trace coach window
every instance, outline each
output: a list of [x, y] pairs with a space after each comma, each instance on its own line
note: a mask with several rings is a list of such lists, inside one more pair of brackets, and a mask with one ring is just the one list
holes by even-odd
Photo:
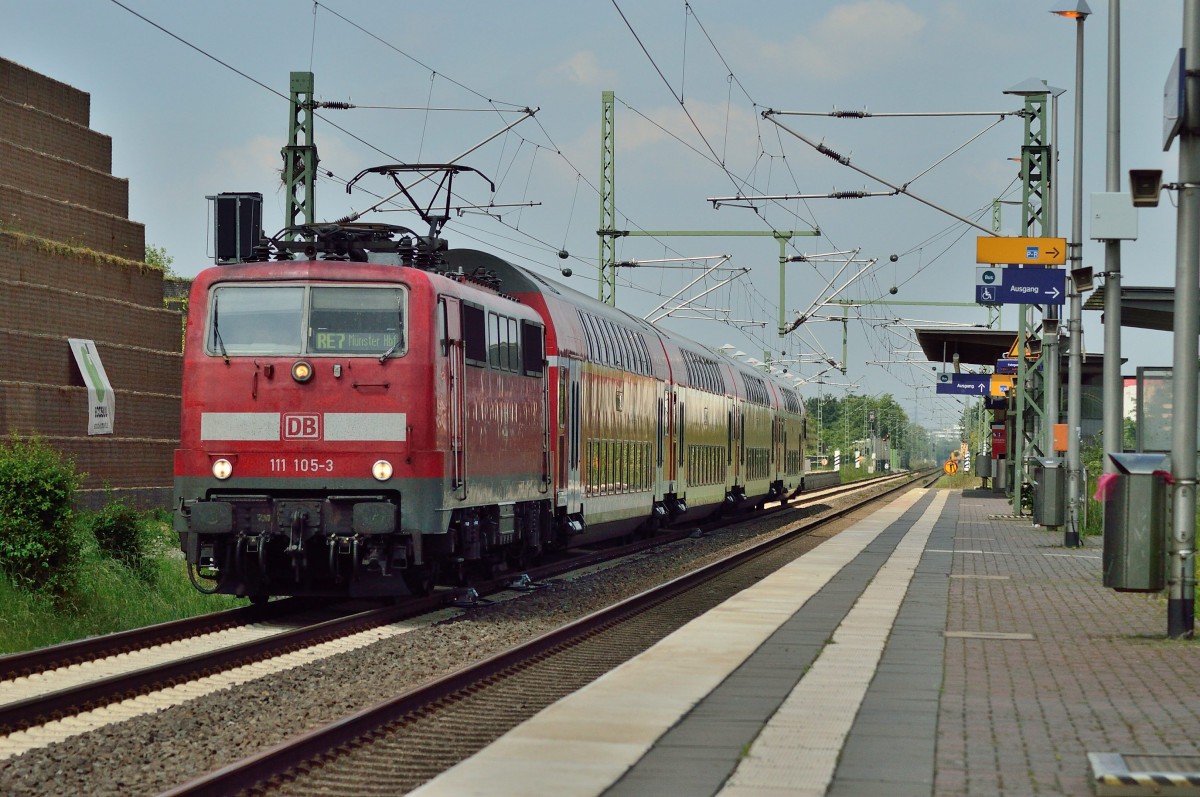
[[627, 367], [624, 349], [624, 344], [621, 327], [615, 323], [609, 322], [610, 331], [614, 354], [614, 365], [623, 369]]
[[487, 365], [487, 336], [485, 311], [482, 307], [464, 302], [462, 307], [463, 319], [464, 355], [468, 364], [479, 366]]
[[521, 362], [519, 354], [520, 343], [519, 328], [519, 323], [517, 319], [507, 318], [508, 330], [508, 369], [514, 372], [520, 372], [521, 368]]
[[643, 335], [639, 333], [635, 335], [635, 343], [638, 351], [639, 363], [639, 373], [647, 375], [651, 374], [651, 368], [649, 356], [646, 346], [645, 340]]
[[208, 353], [218, 356], [264, 354], [297, 355], [302, 353], [304, 288], [300, 286], [267, 287], [244, 285], [228, 285], [217, 287], [212, 294], [207, 339]]
[[632, 350], [630, 343], [630, 332], [624, 327], [617, 324], [616, 329], [620, 345], [621, 357], [621, 366], [628, 371], [633, 371], [635, 368]]
[[543, 376], [545, 363], [543, 329], [540, 325], [534, 324], [527, 321], [521, 321], [521, 348], [522, 360], [521, 364], [522, 372], [527, 376]]
[[488, 339], [489, 365], [496, 370], [501, 367], [502, 333], [507, 331], [507, 326], [503, 324], [503, 319], [494, 313], [488, 312]]
[[613, 366], [617, 365], [617, 358], [611, 326], [607, 320], [602, 318], [597, 320], [602, 332], [601, 341], [604, 354], [603, 361], [606, 365]]
[[593, 327], [590, 315], [581, 312], [579, 315], [587, 343], [588, 353], [588, 358], [593, 362], [598, 361], [598, 349], [595, 331]]

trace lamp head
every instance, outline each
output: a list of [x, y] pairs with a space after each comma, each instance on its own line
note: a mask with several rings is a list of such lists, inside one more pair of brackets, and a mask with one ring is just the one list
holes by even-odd
[[1090, 8], [1085, 0], [1066, 0], [1068, 1], [1058, 3], [1052, 8], [1050, 12], [1057, 15], [1082, 21], [1092, 13]]

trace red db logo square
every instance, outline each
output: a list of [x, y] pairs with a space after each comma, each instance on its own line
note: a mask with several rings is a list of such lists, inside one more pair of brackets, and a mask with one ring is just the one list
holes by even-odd
[[282, 418], [283, 428], [282, 435], [284, 439], [321, 439], [320, 416], [307, 414], [285, 414]]

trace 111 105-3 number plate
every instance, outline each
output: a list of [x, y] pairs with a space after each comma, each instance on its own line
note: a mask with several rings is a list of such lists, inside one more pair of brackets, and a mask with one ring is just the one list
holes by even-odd
[[269, 471], [273, 474], [330, 474], [335, 471], [334, 460], [330, 458], [308, 457], [272, 457], [269, 461]]

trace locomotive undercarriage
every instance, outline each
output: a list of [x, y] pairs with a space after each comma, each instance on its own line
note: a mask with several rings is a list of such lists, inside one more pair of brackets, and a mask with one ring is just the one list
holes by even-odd
[[219, 495], [189, 505], [185, 547], [188, 563], [198, 568], [201, 576], [213, 582], [213, 590], [255, 598], [296, 592], [358, 596], [405, 594], [428, 588], [419, 535], [404, 533], [398, 528], [399, 496], [380, 494], [353, 494], [314, 498], [305, 496]]
[[202, 589], [260, 599], [273, 595], [299, 594], [359, 597], [425, 594], [441, 577], [465, 584], [472, 575], [493, 575], [506, 568], [522, 568], [546, 548], [555, 546], [548, 502], [524, 502], [453, 510], [447, 532], [431, 534], [401, 527], [398, 496], [356, 494], [313, 498], [302, 496], [220, 495], [189, 505], [183, 543], [187, 560], [211, 586]]

